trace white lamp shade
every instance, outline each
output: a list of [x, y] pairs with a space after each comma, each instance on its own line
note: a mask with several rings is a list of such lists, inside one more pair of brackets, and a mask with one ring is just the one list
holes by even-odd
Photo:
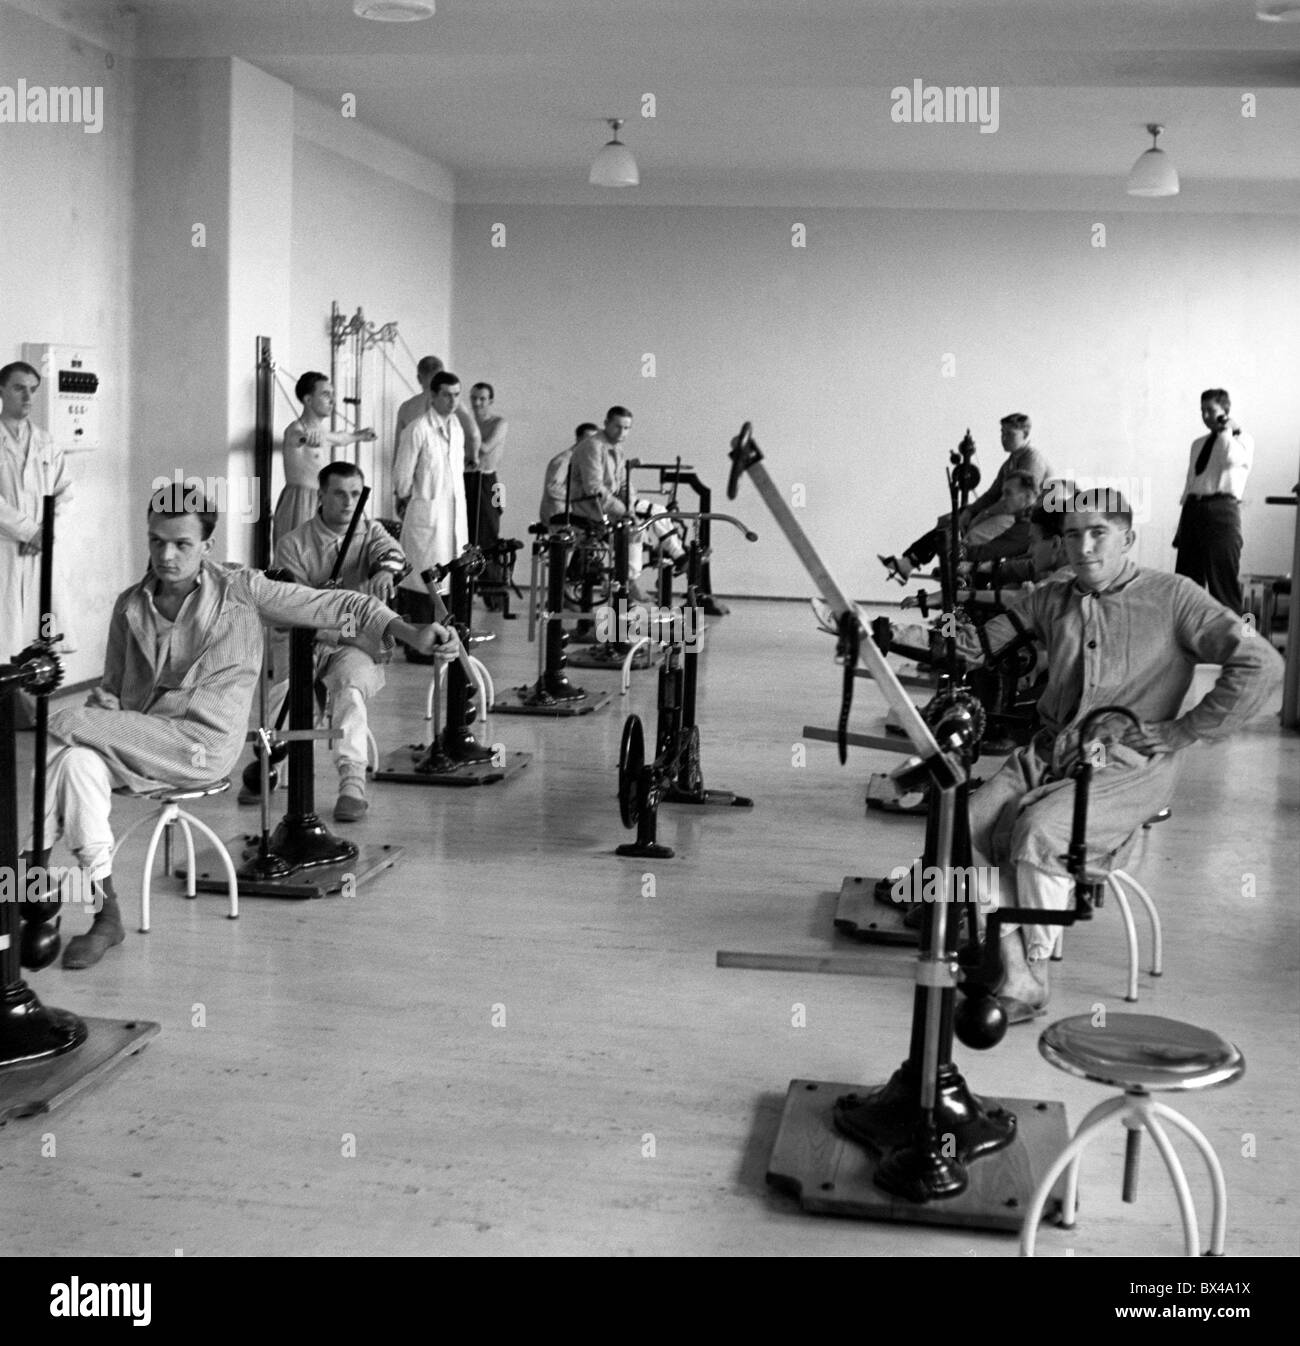
[[436, 12], [435, 0], [354, 0], [353, 11], [360, 18], [381, 22], [414, 22], [432, 17]]
[[1163, 197], [1177, 195], [1180, 189], [1178, 174], [1167, 155], [1156, 147], [1143, 152], [1133, 166], [1128, 177], [1127, 194], [1143, 197]]
[[592, 185], [615, 188], [639, 185], [639, 172], [635, 159], [627, 146], [617, 141], [611, 141], [602, 147], [595, 159], [590, 172], [589, 181]]

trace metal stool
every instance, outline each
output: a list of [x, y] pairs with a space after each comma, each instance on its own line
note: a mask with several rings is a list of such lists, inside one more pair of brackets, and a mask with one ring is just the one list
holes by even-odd
[[[1155, 978], [1163, 975], [1163, 939], [1160, 918], [1153, 899], [1143, 885], [1127, 869], [1115, 869], [1106, 876], [1106, 888], [1115, 898], [1123, 922], [1128, 953], [1128, 980], [1125, 1001], [1131, 1004], [1138, 1001], [1138, 978], [1140, 955], [1135, 923], [1126, 889], [1131, 889], [1143, 904], [1151, 926], [1152, 936], [1152, 963], [1149, 974]], [[1169, 819], [1172, 809], [1164, 808], [1147, 820], [1140, 830], [1140, 840], [1144, 843], [1148, 840], [1152, 826]], [[1052, 961], [1062, 961], [1064, 930], [1058, 933], [1052, 955]]]
[[140, 934], [150, 930], [150, 905], [152, 873], [160, 838], [163, 842], [164, 870], [169, 876], [175, 873], [172, 852], [172, 828], [179, 824], [185, 841], [187, 858], [186, 881], [188, 899], [196, 896], [195, 854], [191, 827], [196, 828], [211, 841], [226, 871], [230, 907], [229, 920], [238, 918], [238, 884], [234, 865], [226, 845], [207, 824], [180, 806], [184, 801], [222, 794], [230, 788], [230, 779], [224, 779], [207, 785], [188, 787], [165, 787], [146, 794], [137, 794], [128, 790], [114, 791], [135, 798], [147, 798], [158, 802], [160, 807], [156, 813], [139, 818], [118, 839], [113, 848], [113, 858], [132, 833], [152, 819], [154, 825], [145, 859], [142, 880]]
[[1077, 1204], [1078, 1170], [1082, 1152], [1109, 1120], [1117, 1115], [1128, 1129], [1122, 1196], [1125, 1203], [1136, 1201], [1139, 1145], [1143, 1130], [1151, 1134], [1172, 1181], [1182, 1217], [1187, 1256], [1198, 1256], [1200, 1244], [1196, 1215], [1184, 1171], [1159, 1118], [1188, 1135], [1206, 1162], [1213, 1190], [1212, 1239], [1208, 1255], [1223, 1255], [1226, 1223], [1226, 1184], [1218, 1158], [1204, 1134], [1179, 1112], [1151, 1097], [1152, 1092], [1197, 1090], [1232, 1084], [1245, 1073], [1245, 1060], [1238, 1048], [1214, 1033], [1180, 1021], [1149, 1015], [1111, 1014], [1103, 1027], [1095, 1027], [1092, 1015], [1077, 1015], [1054, 1023], [1039, 1036], [1039, 1051], [1049, 1062], [1070, 1074], [1125, 1090], [1122, 1096], [1104, 1101], [1089, 1111], [1066, 1147], [1044, 1175], [1029, 1204], [1021, 1232], [1021, 1256], [1033, 1256], [1037, 1227], [1050, 1193], [1062, 1172], [1068, 1170], [1060, 1227], [1073, 1228]]

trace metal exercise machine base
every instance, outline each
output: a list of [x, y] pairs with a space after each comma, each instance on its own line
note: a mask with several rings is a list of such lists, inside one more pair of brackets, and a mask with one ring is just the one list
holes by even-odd
[[[352, 858], [335, 863], [295, 871], [282, 878], [253, 877], [248, 871], [258, 857], [260, 837], [250, 834], [240, 834], [226, 843], [236, 863], [240, 897], [268, 897], [292, 900], [312, 900], [340, 894], [350, 875], [351, 886], [358, 887], [397, 863], [404, 851], [403, 847], [385, 844], [362, 844]], [[226, 892], [224, 871], [214, 852], [210, 848], [197, 854], [195, 861], [197, 892]], [[177, 872], [184, 879], [184, 868]]]
[[[569, 667], [612, 671], [621, 673], [628, 647], [605, 643], [593, 643], [588, 649], [567, 652], [566, 663]], [[657, 666], [660, 661], [659, 649], [652, 645], [644, 645], [634, 656], [631, 665], [634, 670], [643, 671]]]
[[87, 1029], [87, 1038], [79, 1047], [62, 1055], [29, 1064], [11, 1065], [0, 1072], [0, 1125], [16, 1119], [46, 1114], [106, 1077], [131, 1056], [139, 1053], [161, 1030], [159, 1024], [147, 1021], [106, 1019], [78, 1016]]
[[876, 886], [887, 879], [848, 876], [843, 880], [835, 911], [834, 924], [836, 930], [857, 940], [867, 943], [916, 948], [920, 943], [920, 932], [904, 926], [903, 919], [909, 908], [876, 900]]
[[613, 699], [610, 692], [588, 692], [582, 700], [568, 701], [537, 697], [535, 685], [514, 688], [496, 700], [493, 710], [493, 714], [527, 715], [557, 718], [581, 716], [603, 709]]
[[418, 771], [415, 766], [428, 755], [428, 747], [417, 745], [397, 750], [384, 758], [375, 776], [376, 781], [413, 785], [452, 787], [470, 787], [496, 784], [517, 776], [532, 761], [532, 754], [523, 752], [507, 752], [499, 765], [492, 760], [454, 765], [444, 770]]
[[695, 792], [689, 792], [670, 786], [663, 793], [661, 802], [684, 805], [746, 808], [754, 808], [754, 802], [752, 798], [721, 789], [705, 789]]
[[[1016, 1135], [1008, 1147], [969, 1163], [970, 1186], [959, 1197], [918, 1203], [888, 1194], [873, 1183], [878, 1157], [841, 1135], [834, 1123], [836, 1101], [849, 1095], [866, 1096], [878, 1091], [862, 1085], [794, 1079], [790, 1083], [766, 1175], [767, 1185], [798, 1200], [805, 1211], [886, 1221], [969, 1227], [1018, 1233], [1035, 1187], [1070, 1139], [1064, 1107], [1060, 1102], [1012, 1098], [980, 1100], [985, 1109], [1010, 1111], [1016, 1117]], [[1053, 1219], [1059, 1210], [1065, 1184], [1062, 1178], [1044, 1214]]]

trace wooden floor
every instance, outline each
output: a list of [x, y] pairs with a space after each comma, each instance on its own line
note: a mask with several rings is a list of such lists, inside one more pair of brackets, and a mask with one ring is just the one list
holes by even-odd
[[[638, 674], [630, 695], [594, 716], [564, 721], [493, 717], [490, 739], [535, 755], [521, 778], [479, 790], [372, 785], [372, 814], [347, 835], [406, 847], [402, 864], [352, 897], [297, 903], [248, 898], [236, 923], [215, 895], [188, 903], [162, 883], [149, 936], [135, 933], [143, 839], [133, 839], [116, 875], [130, 915], [128, 941], [89, 972], [46, 971], [31, 978], [43, 1000], [87, 1014], [159, 1020], [162, 1035], [109, 1080], [49, 1116], [13, 1122], [0, 1135], [6, 1209], [0, 1252], [73, 1254], [676, 1254], [1013, 1255], [1016, 1240], [1001, 1235], [810, 1217], [764, 1187], [765, 1164], [790, 1078], [882, 1082], [905, 1056], [912, 987], [908, 980], [716, 970], [718, 948], [815, 952], [828, 948], [835, 895], [844, 874], [879, 873], [919, 853], [921, 821], [863, 814], [865, 779], [897, 759], [858, 751], [842, 769], [830, 744], [808, 743], [806, 767], [795, 764], [802, 725], [834, 723], [840, 674], [803, 604], [740, 603], [711, 629], [701, 687], [705, 781], [755, 796], [753, 812], [663, 809], [661, 835], [679, 858], [651, 863], [621, 859], [614, 772], [624, 714], [635, 709], [653, 725], [655, 677]], [[1229, 1253], [1297, 1254], [1297, 736], [1281, 734], [1271, 713], [1228, 744], [1189, 751], [1172, 821], [1158, 829], [1143, 869], [1167, 919], [1167, 976], [1143, 981], [1140, 1011], [1190, 1019], [1236, 1040], [1250, 1064], [1241, 1083], [1184, 1102], [1223, 1158], [1229, 1190]], [[1090, 1150], [1077, 1229], [1044, 1229], [1039, 1255], [1180, 1254], [1174, 1195], [1149, 1150], [1138, 1205], [1119, 1202], [1122, 1131]], [[1050, 1068], [1036, 1052], [1037, 1028], [1019, 1027], [992, 1053], [956, 1053], [976, 1092], [1064, 1100], [1072, 1126], [1104, 1092]], [[1124, 1010], [1122, 937], [1110, 905], [1057, 971], [1053, 1011]], [[418, 737], [428, 670], [398, 663], [371, 722], [384, 749]], [[504, 634], [481, 652], [501, 688], [526, 680], [534, 666], [524, 622], [484, 618]], [[203, 807], [224, 836], [251, 824], [253, 812], [221, 799]], [[882, 717], [879, 692], [861, 682], [854, 727], [875, 733]], [[1207, 1221], [1207, 1182], [1188, 1159], [1189, 1175]], [[333, 805], [329, 763], [317, 772], [321, 804]], [[588, 687], [617, 686], [610, 673], [577, 673]], [[806, 1027], [792, 1027], [794, 1005], [806, 1006]]]

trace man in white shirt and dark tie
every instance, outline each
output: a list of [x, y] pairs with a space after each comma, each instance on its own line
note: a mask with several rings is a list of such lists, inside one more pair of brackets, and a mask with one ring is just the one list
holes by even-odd
[[1201, 417], [1209, 433], [1193, 441], [1185, 487], [1181, 499], [1182, 511], [1174, 544], [1177, 549], [1176, 573], [1185, 575], [1206, 588], [1212, 597], [1239, 614], [1243, 611], [1243, 596], [1239, 573], [1242, 544], [1240, 507], [1254, 454], [1254, 441], [1230, 416], [1230, 397], [1224, 389], [1206, 389], [1201, 396]]

